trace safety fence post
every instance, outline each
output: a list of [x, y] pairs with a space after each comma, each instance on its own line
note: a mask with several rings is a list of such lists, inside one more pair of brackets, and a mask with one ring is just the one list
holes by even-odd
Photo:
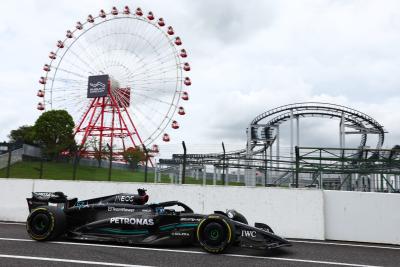
[[185, 175], [186, 167], [186, 146], [184, 141], [182, 141], [183, 151], [184, 149], [183, 159], [182, 174], [182, 180], [181, 178], [182, 184], [185, 184], [185, 177], [186, 173]]
[[112, 161], [113, 155], [112, 146], [110, 146], [107, 142], [107, 147], [108, 147], [110, 152], [109, 155], [109, 164], [108, 177], [108, 181], [111, 181], [112, 169]]
[[79, 153], [77, 150], [74, 154], [76, 155], [74, 155], [73, 170], [73, 180], [76, 180], [76, 176], [78, 163], [79, 159]]
[[6, 174], [6, 178], [9, 178], [10, 176], [11, 160], [12, 152], [12, 148], [10, 143], [7, 144], [8, 152], [8, 158], [7, 165]]
[[148, 155], [148, 151], [144, 144], [143, 143], [143, 147], [145, 154], [146, 161], [145, 164], [145, 173], [144, 182], [147, 183], [148, 179], [147, 181], [148, 165], [148, 159], [149, 159]]
[[44, 163], [43, 165], [44, 161], [43, 152], [41, 152], [40, 162], [39, 175], [39, 179], [42, 179], [43, 177], [43, 167]]
[[295, 160], [296, 164], [296, 168], [295, 183], [295, 187], [298, 188], [299, 172], [299, 159], [300, 161], [299, 156], [300, 158], [299, 153], [299, 147], [297, 146], [295, 146], [295, 152], [296, 162]]

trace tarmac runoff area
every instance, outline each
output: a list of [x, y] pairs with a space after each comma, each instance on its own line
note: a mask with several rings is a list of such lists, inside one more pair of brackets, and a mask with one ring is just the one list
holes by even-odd
[[27, 235], [24, 223], [16, 223], [0, 222], [0, 266], [124, 266], [216, 266], [354, 266], [358, 267], [365, 266], [400, 266], [400, 246], [332, 241], [290, 240], [294, 246], [271, 251], [231, 248], [226, 254], [214, 255], [205, 252], [199, 247], [145, 247], [125, 246], [116, 244], [72, 242], [64, 240], [53, 242], [39, 242], [31, 240]]

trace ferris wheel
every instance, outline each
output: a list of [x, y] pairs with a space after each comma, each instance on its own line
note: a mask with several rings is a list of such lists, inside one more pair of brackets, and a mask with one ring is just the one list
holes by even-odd
[[37, 110], [65, 109], [70, 113], [76, 124], [74, 137], [83, 150], [90, 154], [86, 144], [91, 138], [99, 144], [99, 149], [106, 144], [121, 150], [134, 146], [153, 146], [152, 150], [157, 152], [158, 146], [154, 143], [160, 139], [167, 143], [171, 138], [168, 132], [179, 128], [178, 117], [186, 114], [181, 100], [186, 101], [190, 98], [186, 88], [191, 85], [191, 79], [186, 75], [191, 66], [186, 62], [187, 52], [182, 46], [182, 39], [175, 34], [174, 28], [167, 25], [163, 18], [158, 18], [151, 12], [145, 13], [139, 8], [131, 11], [126, 5], [121, 11], [114, 7], [108, 12], [101, 9], [97, 16], [88, 15], [85, 22], [76, 22], [75, 28], [67, 31], [64, 39], [57, 41], [55, 50], [49, 53], [49, 62], [43, 66], [44, 75], [38, 80], [41, 86], [36, 95], [42, 100], [37, 105]]

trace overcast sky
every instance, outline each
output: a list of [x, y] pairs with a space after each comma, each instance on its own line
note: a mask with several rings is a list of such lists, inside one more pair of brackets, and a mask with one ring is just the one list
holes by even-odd
[[[100, 8], [109, 9], [114, 5], [121, 8], [128, 3], [132, 9], [139, 6], [146, 11], [152, 10], [157, 16], [162, 16], [175, 30], [184, 42], [192, 68], [191, 76], [193, 83], [189, 91], [191, 100], [185, 105], [187, 113], [178, 132], [172, 133], [172, 145], [183, 140], [188, 144], [207, 150], [222, 141], [233, 146], [246, 143], [245, 129], [250, 121], [258, 114], [281, 105], [304, 101], [323, 101], [352, 107], [370, 115], [382, 124], [388, 132], [385, 145], [389, 147], [400, 142], [400, 0], [357, 1], [345, 0], [257, 1], [253, 0], [241, 1], [224, 0], [180, 1], [102, 1], [78, 0], [21, 1], [0, 1], [0, 34], [0, 87], [2, 94], [2, 110], [0, 114], [0, 140], [5, 140], [10, 130], [25, 124], [33, 124], [40, 113], [36, 110], [38, 79], [42, 74], [41, 68], [48, 60], [48, 52], [53, 49], [55, 41], [63, 37], [67, 29], [71, 29], [77, 20], [85, 20], [88, 13], [97, 14]], [[338, 146], [338, 122], [319, 119], [306, 119], [301, 122], [302, 144]]]

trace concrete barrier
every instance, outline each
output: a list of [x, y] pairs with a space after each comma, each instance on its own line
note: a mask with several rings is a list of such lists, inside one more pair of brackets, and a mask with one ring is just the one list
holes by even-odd
[[324, 202], [326, 239], [367, 242], [397, 244], [400, 245], [400, 194], [396, 194], [361, 192], [324, 191]]
[[397, 209], [400, 205], [400, 194], [369, 193], [294, 189], [286, 189], [255, 187], [210, 186], [190, 185], [127, 183], [79, 181], [41, 180], [22, 179], [0, 179], [0, 220], [7, 221], [25, 221], [28, 214], [27, 204], [25, 198], [30, 196], [32, 191], [62, 191], [71, 197], [77, 197], [83, 199], [118, 193], [135, 193], [138, 188], [147, 188], [150, 196], [149, 203], [172, 200], [179, 200], [189, 205], [196, 212], [208, 214], [216, 210], [223, 210], [233, 208], [244, 214], [252, 225], [255, 222], [263, 222], [268, 224], [280, 235], [291, 238], [315, 239], [322, 240], [326, 239], [395, 244], [400, 245], [400, 213]]
[[25, 221], [27, 217], [28, 213], [26, 200], [25, 198], [29, 196], [29, 191], [33, 191], [33, 180], [17, 179], [0, 179], [0, 220], [9, 221]]
[[251, 224], [255, 222], [263, 222], [268, 224], [280, 235], [293, 238], [324, 239], [324, 226], [322, 192], [315, 190], [296, 190], [267, 188], [210, 186], [190, 185], [156, 184], [130, 183], [102, 182], [74, 181], [16, 179], [0, 179], [0, 201], [2, 208], [0, 208], [0, 220], [11, 221], [25, 221], [28, 214], [27, 206], [25, 198], [30, 196], [32, 191], [62, 191], [70, 197], [77, 197], [81, 199], [96, 197], [104, 195], [126, 192], [136, 192], [136, 188], [147, 188], [150, 196], [150, 202], [156, 202], [172, 200], [179, 200], [189, 205], [196, 212], [209, 214], [216, 210], [223, 210], [234, 208], [245, 215]]

